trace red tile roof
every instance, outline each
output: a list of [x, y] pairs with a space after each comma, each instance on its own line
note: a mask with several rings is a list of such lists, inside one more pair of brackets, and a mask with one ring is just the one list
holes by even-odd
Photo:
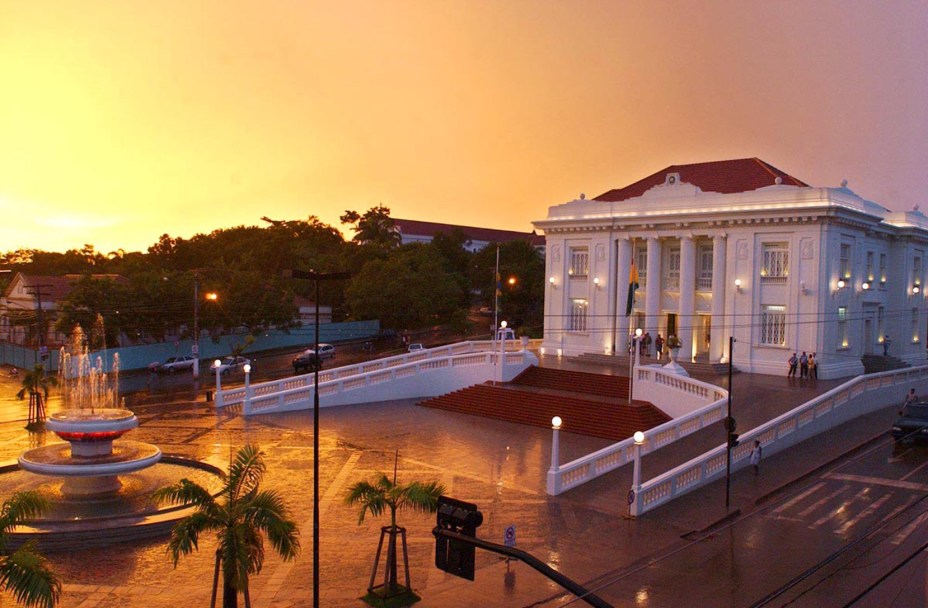
[[[58, 302], [66, 298], [72, 290], [75, 283], [81, 279], [83, 275], [75, 274], [70, 274], [62, 276], [42, 275], [37, 275], [22, 273], [18, 273], [24, 285], [28, 287], [40, 287], [43, 302]], [[92, 274], [92, 278], [99, 280], [110, 280], [122, 284], [128, 284], [128, 279], [120, 275], [114, 274]], [[15, 276], [3, 295], [8, 297], [15, 282]]]
[[501, 242], [508, 242], [516, 240], [527, 240], [538, 247], [544, 245], [544, 236], [533, 233], [455, 225], [422, 221], [393, 218], [394, 224], [401, 234], [433, 237], [439, 233], [449, 234], [456, 229], [461, 231], [470, 241]]
[[623, 188], [613, 189], [594, 198], [598, 201], [622, 201], [640, 196], [653, 187], [665, 183], [667, 174], [679, 173], [681, 182], [693, 184], [705, 192], [714, 192], [726, 194], [751, 191], [775, 184], [775, 178], [780, 177], [784, 185], [808, 187], [807, 184], [757, 158], [707, 162], [684, 165], [673, 165]]

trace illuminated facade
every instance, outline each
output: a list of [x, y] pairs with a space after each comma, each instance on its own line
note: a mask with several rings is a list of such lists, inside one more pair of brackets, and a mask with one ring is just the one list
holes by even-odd
[[[820, 378], [834, 378], [862, 373], [861, 357], [868, 354], [882, 355], [886, 341], [888, 354], [913, 364], [925, 361], [926, 305], [925, 294], [928, 218], [919, 211], [894, 212], [858, 196], [843, 184], [838, 188], [812, 187], [756, 158], [673, 166], [619, 190], [550, 207], [547, 218], [534, 223], [547, 236], [544, 352], [568, 355], [624, 352], [636, 327], [655, 336], [675, 335], [681, 340], [681, 359], [727, 362], [730, 336], [736, 339], [734, 364], [743, 371], [784, 375], [792, 352], [816, 353]], [[639, 278], [630, 316], [625, 316], [633, 261]]]

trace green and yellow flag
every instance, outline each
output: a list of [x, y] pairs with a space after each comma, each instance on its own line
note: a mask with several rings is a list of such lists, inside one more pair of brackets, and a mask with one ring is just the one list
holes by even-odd
[[635, 293], [639, 286], [639, 279], [637, 269], [633, 262], [630, 269], [629, 285], [627, 301], [626, 314], [627, 317], [631, 315], [633, 309]]

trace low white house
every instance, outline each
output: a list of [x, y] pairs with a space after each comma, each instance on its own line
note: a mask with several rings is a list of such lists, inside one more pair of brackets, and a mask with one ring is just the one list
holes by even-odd
[[[567, 354], [623, 352], [637, 327], [655, 337], [675, 335], [682, 341], [681, 358], [727, 362], [730, 337], [735, 339], [733, 363], [740, 369], [757, 373], [785, 374], [791, 353], [815, 353], [821, 379], [862, 373], [861, 356], [887, 353], [910, 363], [924, 362], [926, 325], [925, 261], [928, 250], [928, 218], [916, 209], [897, 213], [859, 196], [846, 187], [813, 187], [756, 158], [672, 166], [625, 187], [551, 207], [546, 218], [533, 223], [545, 233], [547, 248], [544, 351]], [[639, 280], [628, 311], [630, 279], [634, 270]]]

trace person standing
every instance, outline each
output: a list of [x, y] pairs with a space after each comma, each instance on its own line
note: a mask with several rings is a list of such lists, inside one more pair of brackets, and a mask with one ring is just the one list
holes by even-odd
[[814, 352], [810, 355], [808, 363], [809, 379], [817, 379], [817, 368], [816, 353]]
[[808, 362], [808, 356], [804, 350], [799, 359], [800, 371], [800, 378], [807, 378], [809, 369]]
[[753, 448], [750, 453], [750, 462], [752, 466], [755, 476], [759, 473], [759, 466], [762, 456], [762, 448], [761, 444], [759, 440], [755, 440]]
[[904, 408], [911, 404], [917, 403], [918, 399], [914, 388], [911, 388], [904, 401]]
[[795, 377], [798, 363], [798, 360], [795, 351], [788, 360], [789, 369], [788, 373], [788, 377]]
[[656, 352], [657, 360], [662, 360], [662, 355], [664, 343], [664, 340], [660, 334], [658, 334], [655, 343]]

